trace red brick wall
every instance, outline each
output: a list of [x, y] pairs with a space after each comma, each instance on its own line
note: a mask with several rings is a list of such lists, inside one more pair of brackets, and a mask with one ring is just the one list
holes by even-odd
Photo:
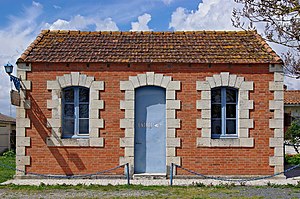
[[[181, 120], [181, 128], [177, 130], [176, 136], [181, 138], [181, 147], [176, 152], [181, 158], [182, 166], [204, 174], [217, 175], [262, 175], [273, 174], [274, 170], [269, 164], [269, 157], [273, 155], [273, 149], [269, 148], [269, 138], [273, 136], [273, 131], [269, 129], [269, 120], [273, 114], [269, 110], [269, 100], [273, 100], [273, 94], [269, 90], [269, 81], [273, 81], [273, 73], [269, 73], [268, 65], [214, 65], [210, 66], [206, 65], [170, 64], [131, 64], [129, 68], [127, 64], [110, 64], [108, 68], [107, 64], [89, 64], [88, 68], [86, 64], [79, 63], [63, 64], [55, 64], [33, 63], [31, 72], [27, 72], [27, 79], [32, 81], [32, 90], [28, 94], [32, 101], [32, 109], [26, 112], [32, 123], [30, 128], [26, 130], [26, 136], [31, 137], [31, 146], [26, 148], [26, 155], [31, 156], [31, 165], [26, 167], [27, 172], [32, 172], [52, 174], [80, 174], [91, 173], [114, 167], [119, 164], [119, 157], [124, 155], [124, 149], [119, 147], [119, 138], [124, 137], [124, 129], [119, 128], [120, 119], [124, 118], [124, 111], [120, 110], [120, 100], [124, 100], [124, 92], [120, 91], [120, 81], [127, 81], [129, 76], [133, 76], [150, 71], [170, 76], [176, 81], [181, 81], [181, 90], [177, 92], [177, 99], [181, 101], [181, 109], [177, 111], [177, 118]], [[254, 100], [254, 109], [250, 111], [250, 116], [254, 121], [254, 128], [249, 133], [255, 140], [255, 146], [251, 148], [196, 148], [196, 138], [201, 136], [201, 131], [196, 128], [196, 119], [200, 117], [201, 111], [196, 109], [196, 100], [200, 99], [202, 93], [196, 90], [196, 81], [204, 81], [206, 77], [221, 72], [228, 72], [244, 77], [246, 81], [254, 81], [254, 91], [250, 92], [249, 100]], [[95, 81], [105, 81], [105, 90], [100, 92], [101, 100], [104, 100], [105, 108], [100, 111], [100, 116], [105, 122], [105, 128], [100, 131], [100, 136], [104, 138], [105, 142], [104, 148], [82, 147], [47, 147], [45, 138], [50, 135], [51, 129], [46, 127], [46, 118], [51, 118], [51, 110], [47, 109], [47, 99], [51, 99], [51, 92], [47, 90], [47, 80], [55, 80], [59, 76], [71, 72], [78, 72], [95, 77]], [[119, 169], [114, 173], [119, 174], [123, 173], [123, 169]], [[178, 174], [188, 174], [182, 170], [178, 170]]]

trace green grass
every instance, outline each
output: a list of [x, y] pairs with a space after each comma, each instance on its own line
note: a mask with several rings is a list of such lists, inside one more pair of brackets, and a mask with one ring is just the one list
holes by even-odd
[[4, 182], [10, 179], [12, 179], [15, 174], [15, 170], [13, 170], [2, 166], [4, 165], [11, 166], [9, 167], [15, 168], [15, 157], [10, 157], [0, 156], [0, 183]]

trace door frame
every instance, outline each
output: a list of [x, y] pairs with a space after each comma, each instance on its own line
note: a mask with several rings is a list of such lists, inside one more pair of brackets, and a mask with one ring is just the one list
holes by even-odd
[[[171, 162], [181, 166], [181, 158], [176, 155], [176, 148], [181, 146], [181, 139], [176, 136], [176, 129], [181, 127], [180, 119], [177, 118], [176, 111], [181, 108], [181, 104], [180, 100], [176, 100], [176, 91], [181, 90], [181, 81], [173, 81], [172, 77], [161, 74], [156, 74], [153, 72], [148, 72], [143, 74], [139, 74], [136, 76], [130, 76], [128, 81], [120, 81], [120, 90], [125, 92], [125, 100], [120, 100], [120, 109], [125, 111], [125, 118], [120, 119], [120, 128], [125, 129], [125, 137], [120, 138], [120, 147], [125, 149], [125, 153], [123, 157], [122, 155], [119, 160], [119, 164], [121, 165], [129, 163], [129, 171], [132, 176], [134, 172], [134, 129], [135, 95], [135, 89], [144, 86], [156, 86], [161, 87], [166, 89], [166, 148], [166, 165], [167, 175], [169, 175], [169, 169]], [[176, 170], [174, 170], [175, 175]]]

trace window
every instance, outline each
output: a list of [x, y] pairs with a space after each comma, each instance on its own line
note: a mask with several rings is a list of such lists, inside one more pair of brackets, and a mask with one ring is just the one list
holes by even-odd
[[63, 115], [62, 128], [62, 137], [65, 138], [88, 136], [89, 132], [89, 89], [84, 87], [68, 87], [64, 89], [63, 90], [63, 106], [62, 110]]
[[211, 90], [211, 130], [212, 138], [233, 137], [237, 137], [237, 89], [225, 87], [219, 87]]

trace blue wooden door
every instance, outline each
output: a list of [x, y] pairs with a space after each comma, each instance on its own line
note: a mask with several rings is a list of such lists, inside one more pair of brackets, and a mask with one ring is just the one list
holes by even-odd
[[135, 89], [135, 131], [134, 166], [134, 171], [136, 174], [141, 173], [166, 173], [166, 96], [166, 92], [164, 88], [153, 86], [146, 86]]

